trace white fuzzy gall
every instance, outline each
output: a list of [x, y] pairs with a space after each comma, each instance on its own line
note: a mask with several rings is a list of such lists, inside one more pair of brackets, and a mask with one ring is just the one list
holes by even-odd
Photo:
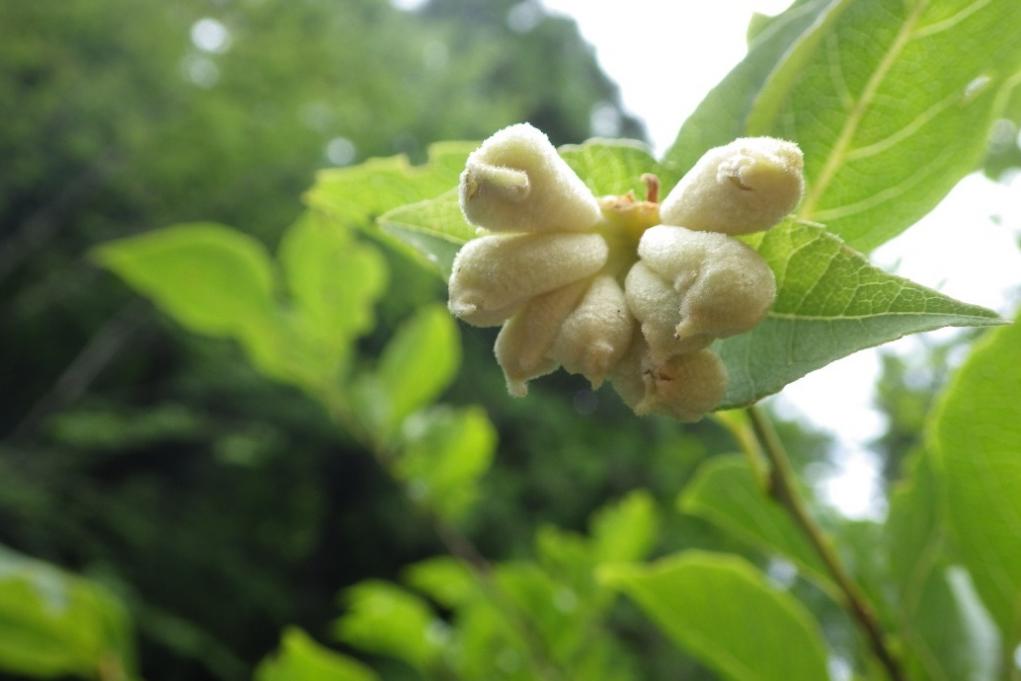
[[493, 326], [502, 323], [531, 298], [596, 274], [604, 265], [608, 256], [608, 247], [605, 240], [598, 234], [551, 233], [547, 234], [493, 235], [477, 238], [464, 245], [455, 258], [449, 283], [449, 308], [454, 315], [475, 326]]
[[[776, 291], [774, 275], [760, 255], [741, 242], [719, 233], [693, 231], [678, 227], [660, 225], [646, 231], [639, 242], [638, 254], [643, 264], [679, 295], [678, 319], [673, 333], [680, 342], [704, 336], [720, 338], [744, 332], [754, 327], [764, 318], [775, 297]], [[629, 301], [641, 296], [628, 288]]]
[[631, 341], [635, 324], [627, 305], [623, 290], [614, 277], [605, 274], [596, 277], [575, 309], [563, 322], [553, 350], [553, 357], [568, 372], [584, 376], [594, 388], [598, 388], [611, 370], [625, 354]]
[[660, 215], [663, 223], [695, 230], [718, 232], [735, 235], [765, 230], [778, 223], [796, 207], [803, 193], [803, 156], [798, 146], [792, 142], [768, 137], [740, 138], [726, 145], [709, 150], [669, 193], [660, 206]]
[[526, 123], [506, 127], [493, 135], [468, 157], [465, 169], [460, 177], [459, 194], [461, 208], [467, 220], [474, 225], [493, 231], [532, 232], [573, 232], [590, 230], [600, 221], [601, 214], [597, 201], [588, 188], [559, 155], [544, 133]]

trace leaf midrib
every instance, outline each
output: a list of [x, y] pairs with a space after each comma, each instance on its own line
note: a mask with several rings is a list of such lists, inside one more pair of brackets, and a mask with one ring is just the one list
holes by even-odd
[[798, 213], [799, 219], [810, 219], [817, 204], [846, 159], [849, 147], [865, 113], [903, 48], [911, 39], [918, 20], [928, 5], [928, 0], [919, 0], [902, 25], [897, 35], [863, 89], [844, 123], [839, 135], [819, 175], [813, 183]]
[[997, 316], [990, 316], [950, 312], [884, 311], [870, 314], [858, 315], [806, 315], [794, 313], [768, 312], [768, 318], [786, 321], [823, 321], [827, 322], [840, 321], [859, 321], [890, 317], [932, 317], [960, 319], [968, 325], [985, 326], [1003, 325], [1007, 322]]

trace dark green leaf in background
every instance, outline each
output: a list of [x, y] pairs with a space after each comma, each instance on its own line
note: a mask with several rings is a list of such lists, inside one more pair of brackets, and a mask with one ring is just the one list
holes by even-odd
[[299, 629], [291, 627], [285, 630], [282, 636], [280, 650], [262, 661], [255, 672], [255, 681], [374, 681], [379, 678], [370, 668], [351, 658], [329, 649], [319, 644]]
[[702, 465], [695, 478], [687, 486], [678, 499], [680, 510], [702, 518], [741, 539], [769, 553], [773, 553], [793, 562], [809, 576], [832, 593], [836, 593], [825, 567], [803, 533], [793, 522], [786, 511], [767, 496], [762, 484], [756, 479], [746, 460], [740, 454], [713, 458]]
[[67, 573], [51, 565], [26, 557], [0, 546], [0, 670], [33, 677], [50, 677], [66, 675], [124, 681], [133, 677], [133, 637], [127, 612], [118, 600], [100, 585]]
[[343, 597], [348, 610], [335, 624], [334, 631], [338, 640], [368, 651], [400, 659], [424, 673], [437, 659], [441, 652], [443, 622], [435, 617], [427, 603], [413, 594], [386, 582], [365, 581], [347, 590]]
[[444, 306], [434, 305], [421, 310], [398, 330], [385, 347], [377, 369], [361, 377], [357, 390], [363, 401], [362, 407], [365, 422], [382, 441], [388, 439], [407, 416], [434, 400], [452, 381], [460, 365], [460, 344], [457, 326]]
[[909, 475], [893, 494], [885, 529], [890, 584], [892, 588], [896, 626], [905, 644], [905, 660], [911, 677], [945, 681], [966, 678], [975, 681], [992, 681], [997, 678], [1001, 665], [999, 634], [977, 593], [968, 572], [955, 562], [944, 521], [941, 494], [931, 467], [930, 457], [919, 451], [911, 460]]
[[945, 494], [946, 514], [961, 560], [970, 572], [979, 593], [1000, 629], [1006, 655], [1010, 654], [1021, 639], [1021, 399], [1021, 323], [1016, 322], [1010, 326], [990, 332], [976, 347], [949, 386], [937, 411], [929, 434], [938, 481]]
[[294, 302], [292, 306], [298, 335], [311, 338], [314, 346], [323, 352], [322, 364], [326, 365], [331, 360], [339, 364], [349, 348], [351, 340], [369, 331], [374, 324], [373, 305], [385, 287], [387, 271], [385, 263], [377, 250], [356, 240], [349, 230], [315, 213], [307, 213], [285, 232], [279, 248], [279, 259]]
[[462, 519], [479, 496], [479, 478], [489, 469], [496, 447], [497, 435], [484, 410], [477, 407], [458, 409], [441, 406], [418, 412], [407, 419], [402, 429], [402, 447], [396, 466], [397, 474], [408, 484], [409, 494], [448, 521]]

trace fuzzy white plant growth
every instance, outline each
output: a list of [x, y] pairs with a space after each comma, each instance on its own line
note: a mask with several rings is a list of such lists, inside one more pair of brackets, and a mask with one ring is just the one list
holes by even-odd
[[661, 203], [660, 211], [662, 223], [695, 230], [718, 232], [732, 235], [749, 233], [768, 229], [780, 221], [795, 208], [803, 193], [803, 156], [798, 146], [788, 141], [765, 137], [739, 138], [727, 145], [708, 150]]
[[745, 332], [763, 320], [776, 294], [773, 273], [755, 251], [730, 236], [768, 229], [786, 216], [799, 202], [803, 188], [801, 151], [793, 143], [767, 138], [748, 138], [708, 151], [659, 206], [657, 179], [643, 176], [650, 189], [647, 202], [630, 195], [595, 198], [557, 153], [544, 134], [525, 123], [499, 130], [469, 157], [460, 184], [461, 207], [468, 221], [482, 229], [498, 232], [469, 241], [456, 256], [449, 284], [451, 312], [476, 327], [503, 325], [494, 350], [513, 396], [526, 395], [528, 381], [561, 367], [585, 377], [597, 388], [607, 378], [636, 414], [661, 413], [683, 421], [696, 421], [722, 401], [727, 381], [724, 364], [708, 346], [716, 339]]
[[601, 213], [595, 198], [582, 181], [560, 157], [545, 134], [528, 124], [516, 124], [503, 129], [489, 138], [469, 156], [459, 184], [460, 205], [466, 218], [471, 224], [493, 231], [535, 232], [540, 231], [584, 231], [593, 228], [600, 219]]
[[609, 253], [606, 241], [598, 234], [551, 234], [498, 235], [484, 236], [468, 242], [455, 257], [449, 282], [449, 307], [455, 315], [476, 326], [495, 326], [505, 321], [531, 298], [595, 274], [605, 263]]
[[[705, 347], [708, 340], [730, 336], [750, 330], [762, 320], [774, 300], [776, 291], [774, 275], [758, 253], [739, 241], [719, 233], [693, 231], [680, 227], [661, 225], [650, 228], [644, 233], [638, 245], [639, 262], [628, 276], [627, 293], [629, 302], [660, 294], [660, 287], [667, 287], [675, 297], [663, 298], [663, 304], [672, 309], [653, 311], [668, 323], [673, 322], [670, 332], [681, 349]], [[641, 277], [632, 276], [641, 264], [648, 275]], [[636, 308], [634, 313], [641, 318]]]

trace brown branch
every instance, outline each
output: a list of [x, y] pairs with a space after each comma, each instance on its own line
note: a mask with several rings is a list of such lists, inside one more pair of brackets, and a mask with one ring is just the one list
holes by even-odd
[[865, 635], [873, 652], [886, 670], [892, 681], [905, 681], [905, 677], [896, 658], [888, 646], [874, 609], [863, 592], [844, 567], [830, 541], [821, 528], [811, 518], [796, 486], [796, 477], [788, 456], [771, 423], [761, 409], [753, 405], [747, 409], [753, 430], [763, 452], [771, 464], [768, 486], [768, 493], [783, 506], [806, 536], [820, 558], [843, 595], [846, 607]]

